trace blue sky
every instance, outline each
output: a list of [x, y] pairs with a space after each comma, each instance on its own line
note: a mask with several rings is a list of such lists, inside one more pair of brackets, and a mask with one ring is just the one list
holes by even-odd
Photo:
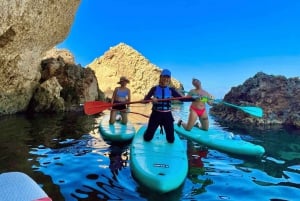
[[77, 13], [69, 35], [58, 47], [69, 49], [75, 57], [77, 63], [85, 66], [104, 54], [109, 48], [123, 42], [131, 46], [160, 68], [167, 68], [171, 70], [172, 76], [181, 81], [187, 91], [192, 88], [191, 80], [194, 76], [200, 79], [204, 88], [218, 98], [222, 98], [232, 87], [240, 85], [247, 79], [254, 76], [259, 71], [274, 75], [283, 75], [287, 77], [298, 77], [300, 73], [300, 1], [296, 0], [170, 0], [153, 0], [149, 1], [135, 0], [115, 0], [103, 1], [82, 0]]

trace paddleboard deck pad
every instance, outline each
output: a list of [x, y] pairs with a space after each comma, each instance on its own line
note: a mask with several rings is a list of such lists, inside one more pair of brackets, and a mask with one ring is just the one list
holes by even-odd
[[195, 127], [193, 127], [191, 131], [187, 131], [181, 126], [176, 125], [175, 123], [174, 127], [175, 131], [180, 135], [188, 139], [207, 146], [214, 149], [240, 155], [257, 156], [261, 156], [265, 153], [265, 149], [263, 147], [241, 139], [241, 138], [233, 135], [232, 133], [221, 130], [215, 128], [211, 128], [207, 131], [205, 131]]
[[129, 122], [125, 125], [120, 123], [120, 121], [116, 121], [114, 124], [110, 124], [109, 121], [109, 117], [108, 115], [104, 117], [103, 118], [100, 122], [99, 126], [99, 130], [101, 134], [105, 140], [116, 141], [120, 142], [125, 141], [131, 141], [134, 136], [136, 132], [136, 130], [134, 126], [131, 122], [127, 121]]
[[187, 175], [188, 171], [188, 163], [186, 147], [183, 143], [175, 132], [175, 140], [172, 144], [167, 142], [165, 134], [160, 134], [160, 128], [157, 129], [154, 136], [152, 140], [148, 142], [144, 141], [143, 136], [147, 126], [142, 126], [138, 131], [133, 140], [130, 149], [130, 167], [134, 178], [140, 183], [148, 188], [157, 192], [162, 193], [168, 192], [176, 189], [183, 183]]

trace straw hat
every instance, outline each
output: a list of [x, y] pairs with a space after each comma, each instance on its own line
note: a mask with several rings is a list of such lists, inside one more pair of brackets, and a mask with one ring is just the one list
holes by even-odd
[[118, 84], [121, 84], [121, 82], [125, 82], [130, 83], [130, 82], [125, 76], [121, 76], [123, 77], [120, 77], [120, 82], [119, 80]]

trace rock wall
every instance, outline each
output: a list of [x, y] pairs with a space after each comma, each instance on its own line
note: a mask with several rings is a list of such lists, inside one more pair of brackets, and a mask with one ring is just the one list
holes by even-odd
[[81, 0], [62, 0], [58, 1], [50, 0], [0, 0], [0, 6], [1, 10], [0, 15], [0, 115], [5, 114], [10, 114], [26, 110], [33, 93], [39, 84], [40, 76], [40, 62], [44, 56], [45, 52], [64, 40], [68, 34], [76, 12]]
[[291, 78], [288, 79], [283, 76], [268, 75], [259, 71], [254, 77], [247, 80], [241, 85], [232, 88], [224, 97], [224, 101], [241, 106], [255, 106], [260, 107], [264, 110], [264, 114], [262, 118], [255, 118], [242, 111], [223, 105], [215, 105], [209, 112], [220, 120], [238, 124], [264, 126], [269, 125], [281, 125], [292, 126], [300, 129], [300, 81], [299, 77]]
[[[159, 76], [162, 69], [149, 62], [144, 56], [131, 47], [123, 43], [121, 43], [113, 47], [112, 47], [99, 58], [96, 59], [90, 64], [87, 66], [95, 71], [96, 76], [98, 80], [100, 90], [109, 98], [112, 96], [113, 91], [115, 87], [119, 86], [117, 83], [121, 76], [126, 76], [131, 82], [127, 85], [131, 90], [132, 96], [132, 100], [139, 100], [143, 98], [151, 87], [158, 84]], [[173, 77], [170, 84], [176, 88], [182, 88], [182, 84]]]
[[[41, 75], [40, 84], [34, 94], [28, 109], [31, 112], [49, 112], [72, 111], [78, 111], [80, 104], [82, 104], [86, 101], [91, 101], [100, 99], [104, 99], [104, 95], [99, 91], [97, 79], [94, 72], [88, 68], [84, 68], [79, 65], [74, 64], [73, 56], [68, 50], [58, 50], [56, 48], [47, 52], [47, 56], [42, 60], [41, 65], [42, 70]], [[68, 63], [64, 61], [65, 59], [69, 62]]]

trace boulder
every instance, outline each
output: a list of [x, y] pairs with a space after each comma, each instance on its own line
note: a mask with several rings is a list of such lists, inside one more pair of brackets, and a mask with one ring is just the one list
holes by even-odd
[[[48, 58], [44, 59], [41, 63], [41, 70], [42, 68], [40, 83], [41, 81], [41, 86], [39, 88], [46, 82], [55, 78], [58, 84], [61, 88], [58, 94], [56, 93], [52, 95], [57, 96], [63, 100], [64, 107], [58, 108], [57, 112], [64, 111], [77, 110], [81, 104], [82, 104], [86, 101], [100, 100], [104, 97], [101, 93], [98, 87], [98, 83], [95, 74], [92, 70], [88, 68], [84, 68], [79, 65], [74, 64], [65, 62], [63, 57], [60, 56], [60, 54], [54, 54], [58, 58]], [[37, 95], [39, 98], [41, 92], [38, 89], [34, 94], [34, 100], [31, 102], [29, 110], [37, 112], [44, 112], [48, 111], [48, 108], [43, 106], [46, 104], [42, 101], [37, 101]], [[37, 110], [31, 108], [39, 108], [41, 104], [42, 106], [41, 108], [45, 108], [45, 110], [41, 109]], [[54, 82], [50, 82], [49, 85], [54, 83], [54, 89], [58, 85]], [[53, 104], [49, 101], [49, 107]]]
[[253, 77], [246, 80], [243, 84], [236, 87], [232, 87], [230, 91], [225, 95], [224, 100], [226, 102], [241, 106], [255, 106], [263, 108], [264, 114], [262, 118], [256, 118], [240, 110], [221, 104], [217, 104], [210, 109], [210, 114], [216, 117], [220, 121], [246, 125], [269, 126], [279, 126], [277, 125], [290, 126], [300, 128], [300, 82], [299, 77], [291, 78], [287, 78], [283, 76], [278, 76], [270, 75], [260, 72]]
[[41, 84], [37, 89], [33, 97], [30, 105], [33, 105], [30, 107], [32, 111], [37, 112], [55, 112], [64, 111], [65, 109], [64, 104], [64, 100], [60, 95], [62, 88], [58, 81], [57, 81], [56, 77], [52, 77]]
[[1, 0], [0, 3], [1, 10], [0, 15], [0, 100], [0, 115], [7, 114], [11, 114], [26, 110], [35, 90], [39, 85], [41, 74], [40, 62], [47, 51], [65, 39], [69, 32], [74, 19], [75, 14], [80, 2], [80, 0], [41, 1], [31, 0]]

